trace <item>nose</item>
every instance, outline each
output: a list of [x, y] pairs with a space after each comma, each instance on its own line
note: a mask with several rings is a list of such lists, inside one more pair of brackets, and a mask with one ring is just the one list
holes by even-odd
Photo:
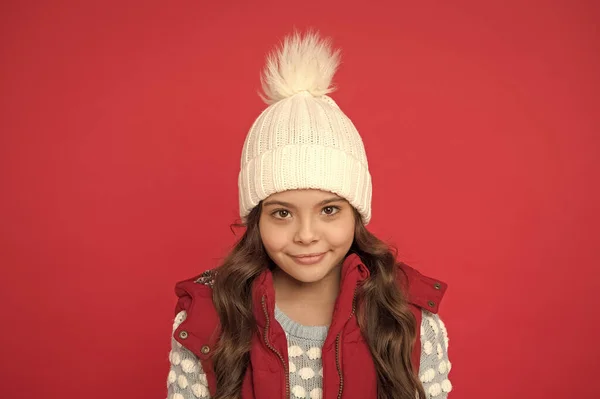
[[294, 241], [298, 243], [306, 244], [310, 244], [318, 240], [318, 234], [315, 223], [308, 218], [299, 222], [297, 229], [295, 233]]

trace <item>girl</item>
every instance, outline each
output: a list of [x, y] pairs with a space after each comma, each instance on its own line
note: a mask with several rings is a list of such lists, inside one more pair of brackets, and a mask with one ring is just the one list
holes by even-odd
[[238, 184], [240, 212], [246, 231], [221, 266], [176, 284], [177, 303], [167, 384], [169, 399], [300, 398], [389, 399], [446, 398], [450, 390], [447, 332], [437, 310], [448, 285], [426, 276], [397, 260], [391, 250], [365, 228], [371, 217], [371, 180], [362, 139], [350, 120], [329, 96], [332, 78], [339, 64], [339, 51], [332, 51], [329, 40], [323, 40], [315, 33], [287, 37], [279, 50], [269, 55], [262, 79], [263, 99], [269, 104], [252, 126], [244, 143]]

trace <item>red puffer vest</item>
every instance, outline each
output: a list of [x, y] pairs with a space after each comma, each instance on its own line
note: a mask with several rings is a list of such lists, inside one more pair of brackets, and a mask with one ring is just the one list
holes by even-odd
[[[355, 316], [354, 295], [358, 284], [369, 276], [369, 271], [356, 254], [349, 254], [343, 263], [340, 288], [328, 334], [322, 349], [323, 383], [323, 399], [368, 399], [377, 397], [376, 373], [369, 349], [361, 333]], [[252, 290], [254, 307], [253, 311], [258, 328], [253, 337], [249, 364], [243, 382], [242, 399], [290, 398], [287, 344], [285, 333], [274, 317], [274, 291], [271, 272], [267, 270], [255, 279]], [[212, 300], [211, 270], [200, 275], [177, 283], [175, 290], [178, 298], [175, 314], [186, 309], [187, 317], [174, 332], [174, 338], [198, 357], [206, 374], [211, 396], [215, 394], [216, 380], [211, 361], [212, 351], [218, 340], [219, 322]], [[412, 363], [414, 371], [418, 373], [421, 352], [420, 329], [423, 309], [436, 314], [447, 287], [444, 282], [427, 277], [405, 264], [399, 264], [398, 282], [408, 295], [409, 305], [417, 321], [417, 340], [412, 351]]]

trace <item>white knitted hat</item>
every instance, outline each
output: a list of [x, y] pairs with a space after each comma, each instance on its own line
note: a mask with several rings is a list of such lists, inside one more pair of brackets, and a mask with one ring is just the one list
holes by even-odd
[[281, 48], [267, 57], [267, 64], [261, 78], [264, 93], [263, 100], [269, 105], [254, 122], [246, 137], [243, 148], [238, 182], [240, 215], [243, 220], [260, 201], [275, 193], [295, 189], [318, 189], [334, 193], [344, 198], [360, 212], [364, 225], [369, 223], [371, 216], [372, 183], [363, 142], [357, 130], [351, 121], [327, 94], [333, 91], [331, 82], [339, 64], [339, 50], [332, 52], [329, 40], [323, 40], [315, 33], [309, 32], [303, 37], [296, 33], [285, 38]]

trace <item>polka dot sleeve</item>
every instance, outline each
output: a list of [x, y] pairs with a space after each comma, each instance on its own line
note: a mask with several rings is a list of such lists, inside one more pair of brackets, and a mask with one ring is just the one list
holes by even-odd
[[448, 336], [446, 328], [443, 322], [438, 315], [424, 310], [422, 320], [420, 332], [422, 349], [421, 354], [419, 375], [427, 398], [446, 399], [449, 393], [452, 389], [452, 384], [448, 378], [451, 366], [448, 356]]
[[[194, 354], [185, 348], [171, 337], [171, 350], [169, 354], [170, 368], [167, 379], [168, 399], [210, 399], [206, 376], [198, 359]], [[186, 315], [186, 311], [180, 311], [174, 319], [173, 332], [185, 319]]]

